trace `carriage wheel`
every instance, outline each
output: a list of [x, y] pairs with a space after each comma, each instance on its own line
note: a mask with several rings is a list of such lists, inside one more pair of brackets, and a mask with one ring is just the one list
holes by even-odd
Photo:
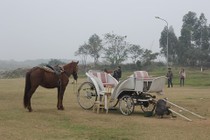
[[89, 82], [85, 82], [82, 84], [81, 85], [78, 90], [77, 96], [77, 100], [79, 104], [82, 108], [88, 110], [86, 109], [91, 109], [93, 107], [94, 103], [97, 99], [97, 94], [95, 86], [93, 84]]
[[109, 103], [109, 105], [112, 109], [112, 107], [116, 107], [119, 101], [120, 100], [116, 99], [115, 100]]
[[[151, 100], [149, 100], [144, 102], [142, 103], [144, 104], [140, 105], [143, 112], [153, 112], [155, 108], [156, 107], [154, 102]], [[152, 95], [148, 94], [144, 97], [147, 99], [152, 99], [153, 98]]]
[[135, 105], [134, 104], [133, 98], [129, 95], [125, 95], [121, 97], [119, 101], [119, 106], [120, 110], [123, 115], [129, 115], [133, 113]]

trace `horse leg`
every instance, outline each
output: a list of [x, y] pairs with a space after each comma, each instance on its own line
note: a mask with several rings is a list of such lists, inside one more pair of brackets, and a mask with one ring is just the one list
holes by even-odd
[[28, 93], [28, 103], [27, 108], [29, 112], [32, 112], [31, 102], [31, 98], [33, 94], [36, 90], [38, 86], [37, 87], [31, 88]]
[[60, 98], [60, 87], [58, 87], [57, 90], [57, 109], [60, 110], [60, 101], [61, 103]]
[[65, 89], [66, 88], [62, 88], [58, 87], [58, 96], [57, 109], [60, 110], [64, 110], [64, 107], [62, 101], [63, 103], [63, 97]]
[[59, 87], [57, 89], [57, 101], [58, 99], [57, 104], [57, 109], [60, 110], [64, 110], [64, 109], [62, 105], [62, 89], [63, 88]]
[[63, 98], [65, 90], [65, 89], [64, 87], [61, 93], [61, 109], [64, 110], [63, 102]]

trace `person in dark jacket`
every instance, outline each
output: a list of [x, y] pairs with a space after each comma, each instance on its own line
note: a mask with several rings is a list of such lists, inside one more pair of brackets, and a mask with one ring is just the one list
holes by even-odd
[[113, 76], [117, 81], [119, 81], [122, 75], [121, 67], [119, 65], [115, 71], [114, 69]]
[[172, 74], [171, 68], [168, 68], [168, 72], [167, 72], [166, 76], [168, 80], [168, 88], [173, 87], [173, 81], [172, 83], [173, 76], [173, 72]]
[[167, 101], [166, 97], [165, 99], [159, 99], [156, 104], [155, 115], [160, 116], [158, 117], [163, 118], [164, 115], [172, 115], [170, 116], [174, 118], [177, 116], [173, 115], [173, 114], [170, 110], [170, 106], [168, 106], [166, 101]]

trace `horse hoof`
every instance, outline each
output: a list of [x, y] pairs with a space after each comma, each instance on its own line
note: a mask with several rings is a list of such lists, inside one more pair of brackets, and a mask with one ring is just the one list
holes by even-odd
[[32, 109], [28, 109], [29, 113], [30, 112], [34, 111]]
[[58, 107], [58, 110], [64, 110], [64, 107]]

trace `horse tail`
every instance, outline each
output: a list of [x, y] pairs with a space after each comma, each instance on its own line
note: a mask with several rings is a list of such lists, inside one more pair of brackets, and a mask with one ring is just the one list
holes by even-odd
[[30, 71], [26, 73], [25, 82], [25, 86], [24, 97], [23, 102], [25, 109], [28, 105], [29, 100], [28, 97], [28, 93], [31, 88], [31, 84], [30, 77], [31, 72]]

